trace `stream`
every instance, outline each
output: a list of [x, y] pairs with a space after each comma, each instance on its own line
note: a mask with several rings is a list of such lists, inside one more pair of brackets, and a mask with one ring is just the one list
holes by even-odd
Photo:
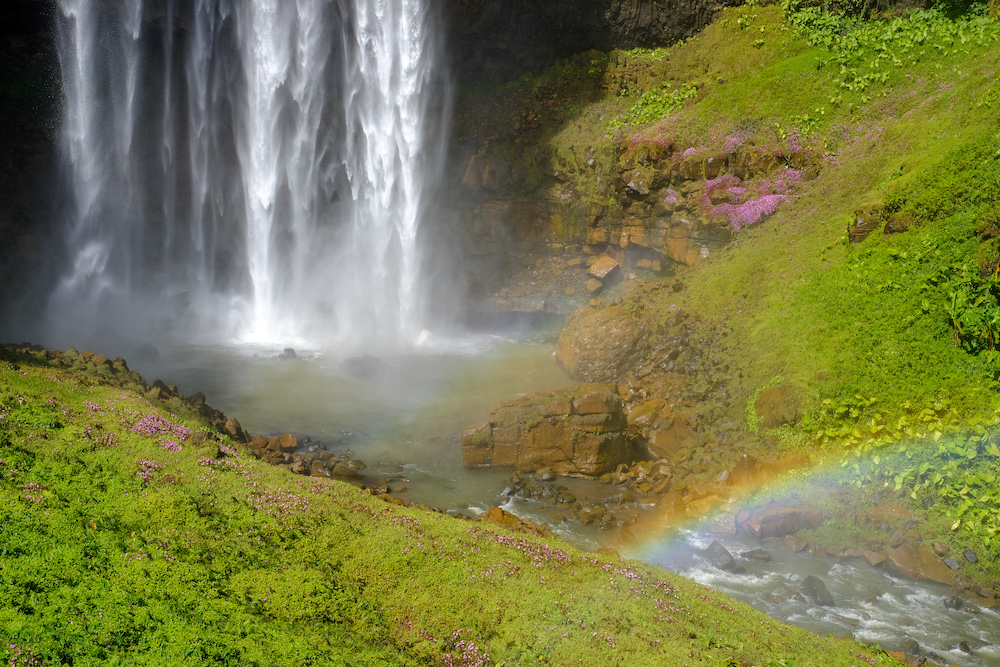
[[[278, 347], [185, 345], [160, 348], [158, 359], [132, 363], [148, 380], [159, 378], [188, 394], [203, 390], [210, 404], [240, 421], [247, 430], [271, 436], [287, 431], [312, 438], [338, 454], [348, 453], [366, 462], [369, 481], [390, 473], [405, 478], [405, 489], [393, 493], [405, 501], [423, 503], [453, 514], [477, 515], [496, 504], [529, 520], [547, 524], [564, 539], [586, 549], [608, 546], [609, 536], [566, 517], [535, 501], [516, 501], [500, 497], [508, 472], [464, 469], [459, 438], [466, 427], [487, 420], [491, 406], [529, 392], [572, 384], [553, 359], [553, 331], [516, 332], [429, 339], [413, 353], [343, 359], [328, 351], [299, 349], [292, 358]], [[954, 594], [947, 587], [892, 578], [866, 564], [794, 553], [777, 543], [763, 543], [746, 536], [714, 536], [707, 531], [689, 530], [669, 538], [642, 536], [642, 547], [631, 555], [681, 574], [760, 609], [771, 616], [821, 634], [852, 634], [859, 641], [901, 651], [909, 640], [918, 642], [921, 655], [936, 654], [946, 663], [975, 667], [1000, 666], [1000, 614], [986, 609], [976, 613], [948, 608], [945, 601]], [[738, 575], [711, 566], [703, 551], [717, 538], [747, 569]], [[819, 607], [798, 594], [807, 575], [820, 577], [834, 597], [835, 606]], [[560, 480], [580, 495], [600, 483], [584, 480]], [[771, 555], [768, 562], [740, 558], [739, 554], [763, 548]]]

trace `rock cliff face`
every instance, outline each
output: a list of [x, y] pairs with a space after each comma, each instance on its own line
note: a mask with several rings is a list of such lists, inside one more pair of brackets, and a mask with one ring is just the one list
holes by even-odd
[[471, 427], [464, 432], [462, 444], [464, 464], [468, 467], [490, 466], [519, 472], [532, 471], [548, 466], [556, 474], [574, 476], [597, 476], [612, 471], [620, 464], [631, 461], [632, 451], [624, 432], [627, 426], [617, 385], [590, 383], [548, 392], [533, 394], [493, 407], [489, 422]]
[[4, 319], [3, 306], [18, 303], [20, 312], [30, 312], [38, 300], [31, 298], [33, 283], [46, 280], [45, 275], [37, 270], [49, 252], [52, 213], [54, 205], [52, 183], [56, 177], [54, 155], [55, 137], [58, 130], [58, 67], [52, 32], [52, 3], [39, 0], [8, 0], [0, 17], [0, 128], [0, 221], [0, 322]]
[[742, 4], [739, 0], [590, 0], [539, 2], [532, 0], [449, 0], [446, 12], [449, 23], [449, 37], [457, 74], [461, 79], [476, 80], [484, 76], [508, 79], [570, 55], [592, 49], [606, 51], [618, 48], [665, 45], [690, 36], [705, 26], [721, 7]]

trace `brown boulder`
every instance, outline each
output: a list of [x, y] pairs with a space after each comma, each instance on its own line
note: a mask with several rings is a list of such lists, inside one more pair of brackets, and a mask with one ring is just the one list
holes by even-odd
[[297, 439], [292, 435], [288, 433], [283, 434], [283, 435], [270, 439], [267, 444], [267, 449], [274, 452], [289, 452], [294, 451], [297, 447]]
[[604, 256], [597, 260], [587, 271], [590, 275], [606, 284], [610, 283], [621, 277], [621, 271], [620, 264], [613, 258], [609, 256]]
[[758, 539], [788, 535], [807, 528], [813, 528], [819, 525], [825, 518], [819, 509], [802, 508], [774, 507], [755, 510], [743, 525], [745, 530]]
[[797, 411], [791, 399], [792, 388], [789, 384], [764, 390], [760, 395], [755, 404], [755, 412], [761, 420], [761, 425], [765, 428], [774, 428], [795, 421]]
[[927, 548], [914, 542], [907, 541], [898, 547], [887, 552], [883, 567], [890, 574], [894, 576], [953, 585], [956, 581], [949, 568]]
[[620, 306], [583, 307], [573, 314], [560, 335], [556, 354], [558, 363], [574, 379], [591, 382], [609, 382], [615, 380], [642, 356], [648, 331], [644, 322]]
[[659, 424], [655, 430], [651, 431], [646, 446], [652, 458], [671, 460], [681, 451], [695, 444], [695, 434], [688, 423], [688, 414], [678, 409], [671, 418]]
[[462, 441], [463, 459], [466, 467], [488, 466], [525, 472], [547, 467], [559, 475], [596, 476], [613, 471], [619, 464], [631, 461], [631, 447], [624, 433], [627, 424], [616, 385], [586, 383], [553, 391], [531, 394], [493, 408], [489, 422], [473, 426], [464, 431]]

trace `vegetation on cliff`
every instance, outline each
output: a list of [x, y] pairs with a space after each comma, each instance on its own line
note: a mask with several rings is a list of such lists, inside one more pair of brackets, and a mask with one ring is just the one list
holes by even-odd
[[[739, 422], [741, 433], [710, 453], [730, 469], [744, 453], [764, 459], [799, 450], [842, 465], [838, 483], [855, 489], [832, 514], [849, 517], [874, 498], [898, 499], [923, 519], [922, 538], [945, 541], [956, 554], [969, 547], [991, 558], [960, 564], [963, 577], [995, 581], [1000, 498], [988, 488], [997, 466], [998, 363], [1000, 160], [1000, 26], [980, 3], [866, 16], [785, 2], [782, 6], [728, 8], [700, 35], [669, 49], [584, 54], [540, 76], [525, 78], [491, 101], [469, 100], [474, 113], [516, 116], [483, 147], [483, 154], [534, 168], [539, 188], [551, 187], [592, 207], [584, 224], [569, 231], [552, 226], [551, 238], [595, 252], [619, 253], [628, 268], [648, 280], [626, 282], [620, 293], [604, 297], [648, 331], [649, 360], [620, 370], [620, 379], [638, 387], [628, 374], [655, 363], [681, 312], [697, 321], [703, 363], [680, 370], [682, 390], [662, 399], [690, 410], [704, 444]], [[674, 275], [663, 281], [642, 272], [634, 258], [649, 250], [650, 229], [668, 218], [688, 225], [727, 224], [735, 233], [726, 248], [693, 258], [657, 246]], [[798, 420], [765, 428], [754, 409], [763, 389], [790, 386]], [[888, 536], [841, 524], [826, 536], [831, 543], [844, 536], [876, 546]], [[693, 462], [707, 451], [707, 445], [692, 450]]]

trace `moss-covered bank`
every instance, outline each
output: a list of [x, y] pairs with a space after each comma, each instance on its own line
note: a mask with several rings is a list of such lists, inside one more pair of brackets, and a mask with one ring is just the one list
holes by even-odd
[[3, 349], [0, 369], [0, 637], [11, 664], [441, 665], [539, 664], [842, 665], [892, 664], [881, 652], [815, 635], [774, 622], [753, 610], [657, 568], [579, 551], [558, 542], [508, 533], [486, 524], [392, 506], [355, 487], [326, 479], [301, 477], [252, 459], [196, 419], [179, 417], [97, 373], [76, 372], [39, 355]]

